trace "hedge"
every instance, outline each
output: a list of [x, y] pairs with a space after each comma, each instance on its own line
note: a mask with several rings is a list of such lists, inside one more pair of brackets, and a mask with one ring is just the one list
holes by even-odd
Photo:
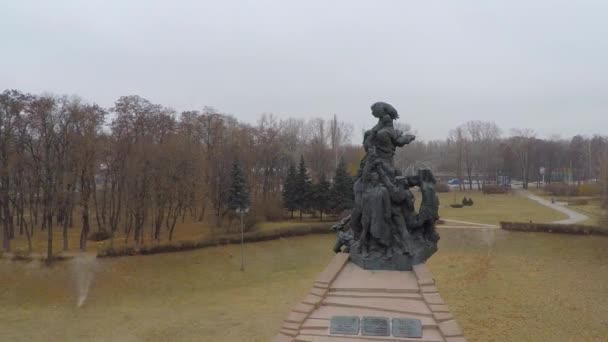
[[603, 235], [608, 236], [608, 229], [599, 226], [595, 226], [575, 224], [563, 224], [541, 223], [513, 222], [499, 222], [502, 229], [514, 231], [535, 232], [560, 233], [563, 234], [588, 235]]
[[[216, 239], [201, 240], [195, 241], [181, 241], [150, 245], [145, 245], [138, 248], [131, 246], [105, 247], [100, 249], [97, 254], [98, 258], [109, 257], [127, 256], [140, 255], [147, 255], [172, 252], [184, 251], [209, 247], [230, 244], [237, 244], [241, 242], [241, 234], [229, 234]], [[311, 234], [319, 234], [330, 233], [331, 223], [317, 225], [286, 228], [267, 231], [258, 231], [248, 232], [244, 234], [244, 242], [258, 242], [272, 240], [281, 238], [299, 236]]]

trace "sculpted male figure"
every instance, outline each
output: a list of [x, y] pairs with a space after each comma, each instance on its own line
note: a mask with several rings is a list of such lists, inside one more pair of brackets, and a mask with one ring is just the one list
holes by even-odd
[[387, 189], [379, 181], [379, 175], [375, 172], [370, 173], [370, 180], [366, 185], [362, 198], [362, 231], [360, 239], [360, 248], [363, 255], [368, 255], [370, 243], [375, 243], [385, 248], [385, 253], [389, 258], [392, 253], [390, 249], [392, 235], [390, 226], [391, 214], [391, 200]]

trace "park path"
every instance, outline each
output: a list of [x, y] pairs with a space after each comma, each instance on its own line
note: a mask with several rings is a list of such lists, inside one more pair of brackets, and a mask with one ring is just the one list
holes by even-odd
[[575, 211], [568, 208], [560, 204], [556, 203], [551, 203], [551, 201], [545, 199], [539, 196], [533, 194], [526, 190], [522, 189], [515, 190], [518, 194], [526, 197], [540, 204], [565, 214], [568, 216], [568, 219], [560, 220], [551, 223], [558, 224], [574, 224], [582, 222], [588, 220], [589, 218], [588, 216]]
[[442, 218], [443, 222], [444, 220], [446, 224], [438, 225], [439, 228], [447, 228], [468, 229], [496, 229], [500, 226], [495, 225], [479, 223], [449, 219]]

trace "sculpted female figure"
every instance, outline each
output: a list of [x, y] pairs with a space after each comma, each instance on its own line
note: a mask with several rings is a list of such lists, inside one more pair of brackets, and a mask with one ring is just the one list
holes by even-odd
[[[389, 103], [377, 102], [371, 106], [373, 116], [378, 118], [378, 123], [370, 130], [365, 133], [363, 145], [366, 153], [362, 159], [353, 187], [355, 202], [351, 214], [343, 219], [332, 228], [338, 235], [334, 248], [334, 252], [348, 251], [351, 262], [368, 269], [411, 270], [412, 265], [424, 261], [437, 250], [437, 237], [434, 233], [434, 223], [437, 218], [438, 202], [434, 192], [434, 181], [430, 169], [411, 177], [402, 177], [393, 164], [394, 155], [397, 147], [401, 147], [416, 139], [413, 135], [405, 134], [394, 128], [393, 121], [399, 117], [397, 112]], [[421, 188], [423, 197], [420, 215], [415, 211], [413, 195], [409, 189], [413, 185]]]

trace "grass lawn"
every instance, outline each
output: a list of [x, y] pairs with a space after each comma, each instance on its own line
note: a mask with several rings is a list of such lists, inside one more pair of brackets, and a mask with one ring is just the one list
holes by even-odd
[[[442, 218], [489, 224], [497, 224], [501, 221], [530, 221], [542, 223], [546, 223], [558, 220], [567, 219], [566, 215], [546, 207], [536, 202], [515, 194], [503, 194], [485, 195], [481, 192], [477, 191], [451, 191], [453, 192], [439, 194], [440, 204], [440, 208], [439, 213]], [[450, 204], [460, 203], [465, 196], [473, 199], [474, 203], [473, 207], [455, 208], [450, 207]], [[417, 196], [417, 203], [419, 203], [419, 193]]]
[[[239, 246], [216, 247], [188, 252], [137, 257], [92, 260], [81, 264], [71, 261], [56, 264], [49, 269], [32, 264], [0, 262], [1, 281], [0, 292], [0, 341], [24, 340], [35, 341], [268, 341], [278, 330], [286, 314], [304, 297], [317, 274], [324, 268], [331, 257], [332, 235], [312, 235], [246, 245], [246, 272], [239, 272]], [[440, 250], [429, 262], [442, 296], [455, 314], [470, 341], [605, 341], [608, 331], [608, 238], [598, 237], [508, 232], [499, 230], [481, 230], [441, 229]], [[81, 308], [76, 307], [79, 275], [92, 269], [94, 274], [87, 300]]]
[[437, 281], [440, 293], [456, 316], [470, 341], [606, 341], [608, 332], [608, 238], [602, 237], [566, 235], [555, 234], [508, 232], [500, 230], [446, 230], [440, 232], [442, 237], [438, 253], [430, 259], [429, 265]]
[[543, 189], [535, 188], [530, 190], [537, 195], [545, 198], [549, 200], [552, 198], [559, 202], [563, 202], [574, 201], [578, 199], [584, 199], [588, 201], [588, 204], [580, 205], [571, 205], [567, 206], [568, 208], [586, 215], [590, 218], [585, 221], [581, 222], [581, 224], [588, 225], [593, 225], [597, 226], [600, 225], [601, 219], [603, 213], [603, 209], [601, 207], [601, 201], [598, 197], [582, 196], [554, 196], [548, 195]]
[[[323, 269], [332, 256], [331, 246], [333, 237], [324, 235], [246, 244], [246, 272], [239, 271], [240, 260], [239, 246], [216, 247], [188, 252], [110, 259], [95, 259], [89, 264], [77, 267], [75, 261], [56, 263], [50, 270], [34, 263], [29, 264], [4, 262], [0, 263], [1, 282], [0, 291], [0, 341], [226, 341], [268, 341], [276, 332], [289, 309], [305, 296], [317, 273]], [[96, 270], [86, 302], [81, 308], [77, 308], [78, 286], [78, 273], [92, 268]]]

